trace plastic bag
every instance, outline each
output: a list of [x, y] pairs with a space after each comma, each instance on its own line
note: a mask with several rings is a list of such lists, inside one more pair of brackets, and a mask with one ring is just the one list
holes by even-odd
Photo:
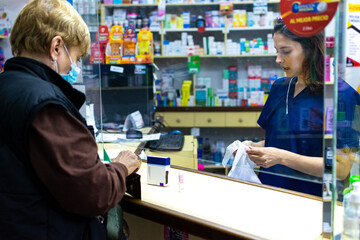
[[258, 177], [255, 173], [253, 169], [255, 168], [256, 164], [250, 160], [247, 153], [245, 151], [250, 148], [249, 147], [245, 145], [238, 140], [236, 140], [231, 144], [227, 147], [224, 158], [223, 157], [222, 165], [225, 167], [229, 160], [233, 155], [233, 151], [237, 150], [234, 161], [233, 162], [232, 167], [228, 175], [230, 177], [236, 178], [242, 180], [258, 183], [261, 183]]

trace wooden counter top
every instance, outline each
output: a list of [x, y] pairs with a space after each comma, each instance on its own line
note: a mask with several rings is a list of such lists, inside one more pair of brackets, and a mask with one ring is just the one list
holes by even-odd
[[[207, 239], [287, 239], [317, 239], [322, 233], [322, 203], [320, 198], [289, 191], [279, 191], [274, 188], [268, 188], [249, 183], [234, 181], [206, 174], [197, 173], [183, 169], [171, 168], [169, 176], [169, 186], [165, 187], [155, 186], [147, 184], [146, 162], [139, 171], [142, 183], [142, 200], [136, 200], [126, 196], [121, 203], [125, 211], [152, 221], [168, 225]], [[184, 173], [185, 188], [183, 192], [178, 192], [178, 172]]]
[[[205, 239], [276, 239], [293, 240], [322, 239], [322, 210], [323, 204], [321, 198], [284, 189], [250, 183], [198, 171], [172, 166], [169, 175], [169, 186], [165, 187], [147, 185], [147, 165], [143, 162], [139, 172], [141, 176], [141, 190], [142, 200], [137, 200], [125, 195], [121, 203], [124, 211], [142, 218], [165, 225], [173, 227]], [[106, 144], [108, 153], [111, 158], [116, 156], [121, 149], [128, 149], [136, 146], [135, 142], [128, 144]], [[341, 226], [342, 212], [342, 206], [336, 206], [336, 212], [335, 226]], [[184, 174], [184, 191], [178, 192], [178, 176], [180, 172]], [[98, 154], [102, 155], [101, 149]], [[171, 155], [172, 159], [177, 157]]]

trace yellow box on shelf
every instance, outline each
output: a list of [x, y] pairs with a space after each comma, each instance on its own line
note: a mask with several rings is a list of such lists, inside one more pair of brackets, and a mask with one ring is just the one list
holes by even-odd
[[106, 48], [106, 64], [121, 64], [121, 56], [123, 37], [123, 30], [122, 26], [118, 26], [116, 25], [111, 28], [111, 30], [109, 36], [109, 42]]
[[136, 62], [139, 63], [152, 63], [153, 61], [153, 35], [151, 31], [147, 29], [141, 29], [138, 34], [137, 38], [136, 55]]

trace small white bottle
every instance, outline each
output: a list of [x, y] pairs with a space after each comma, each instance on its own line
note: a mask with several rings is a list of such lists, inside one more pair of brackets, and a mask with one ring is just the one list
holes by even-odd
[[353, 185], [353, 190], [348, 194], [350, 194], [350, 198], [348, 203], [344, 209], [343, 224], [343, 229], [341, 237], [342, 240], [359, 240], [360, 238], [360, 182], [354, 182]]
[[179, 172], [178, 175], [178, 190], [179, 192], [183, 192], [184, 190], [184, 174], [183, 172]]
[[77, 10], [80, 15], [83, 15], [84, 13], [84, 0], [78, 0], [77, 3]]
[[92, 15], [96, 15], [97, 11], [96, 13], [97, 5], [97, 0], [90, 0], [89, 3], [89, 14]]
[[88, 15], [90, 10], [89, 9], [89, 0], [83, 0], [83, 10], [84, 14], [83, 12], [84, 15]]
[[267, 37], [268, 48], [268, 52], [269, 54], [273, 54], [277, 52], [276, 51], [274, 47], [274, 42], [272, 34], [268, 34]]

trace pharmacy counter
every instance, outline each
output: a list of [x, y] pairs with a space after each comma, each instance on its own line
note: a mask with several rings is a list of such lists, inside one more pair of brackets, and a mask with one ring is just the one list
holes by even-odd
[[[152, 151], [149, 149], [145, 149], [147, 155], [150, 155], [164, 157], [168, 157], [172, 158], [171, 165], [173, 165], [193, 169], [198, 169], [197, 148], [197, 142], [195, 137], [190, 135], [184, 135], [184, 145], [181, 151], [168, 152], [158, 151]], [[138, 148], [139, 142], [122, 142], [118, 143], [105, 143], [104, 146], [110, 158], [115, 158], [120, 151], [125, 149], [133, 151]], [[98, 143], [99, 155], [102, 160], [103, 158], [103, 150], [102, 143]]]
[[[184, 231], [199, 237], [209, 239], [286, 239], [317, 239], [322, 233], [322, 203], [320, 198], [289, 191], [227, 179], [208, 174], [180, 168], [171, 168], [169, 174], [169, 186], [164, 187], [148, 185], [147, 180], [146, 163], [143, 163], [138, 173], [141, 175], [142, 200], [137, 200], [126, 196], [121, 203], [125, 212], [158, 223], [167, 225]], [[178, 177], [180, 172], [184, 174], [184, 190], [179, 191]]]

